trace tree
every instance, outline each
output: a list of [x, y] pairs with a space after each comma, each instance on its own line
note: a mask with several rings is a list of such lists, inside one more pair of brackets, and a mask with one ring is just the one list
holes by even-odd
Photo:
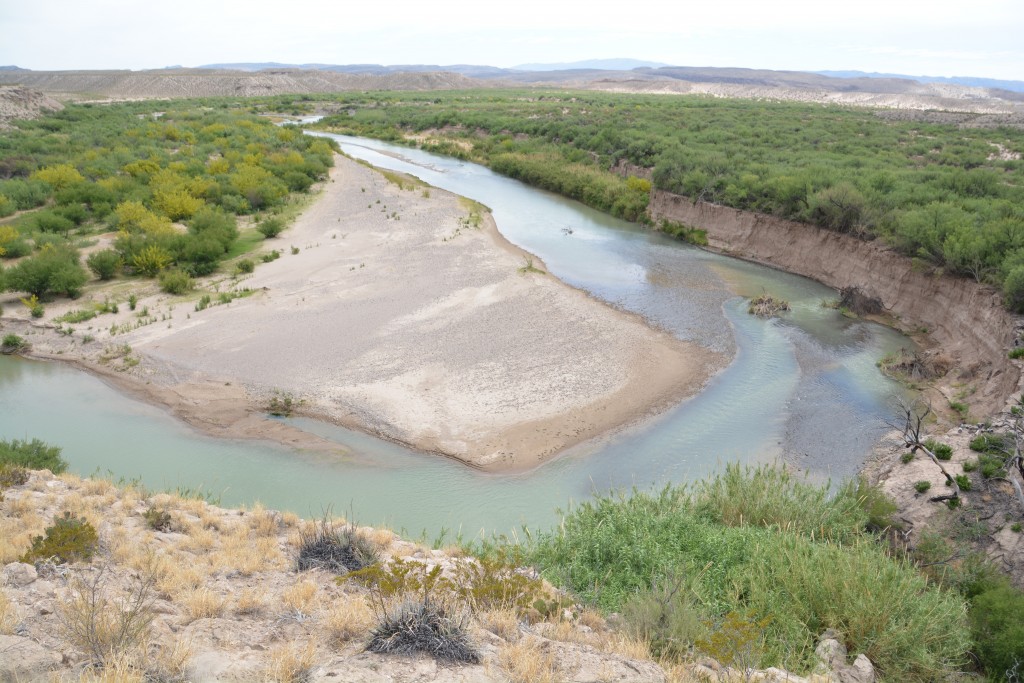
[[26, 292], [42, 298], [58, 294], [65, 294], [73, 298], [77, 297], [88, 278], [86, 273], [80, 265], [78, 251], [71, 247], [48, 244], [42, 248], [37, 255], [23, 260], [6, 271], [6, 288], [11, 291]]
[[923, 428], [928, 416], [932, 414], [932, 408], [930, 404], [923, 404], [916, 400], [909, 404], [903, 402], [899, 403], [900, 417], [898, 423], [889, 425], [901, 430], [904, 446], [910, 449], [910, 453], [915, 453], [919, 450], [925, 453], [939, 469], [945, 477], [948, 485], [953, 489], [951, 494], [935, 496], [929, 499], [933, 502], [959, 500], [960, 488], [956, 480], [942, 464], [928, 444], [928, 440], [922, 440]]

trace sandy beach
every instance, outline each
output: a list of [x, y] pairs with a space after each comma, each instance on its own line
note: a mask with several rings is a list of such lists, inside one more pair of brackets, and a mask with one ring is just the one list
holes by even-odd
[[[491, 471], [531, 469], [572, 445], [641, 421], [696, 393], [729, 359], [650, 327], [637, 316], [618, 311], [542, 272], [543, 263], [503, 240], [485, 209], [473, 226], [470, 202], [438, 189], [405, 183], [402, 188], [375, 171], [341, 156], [320, 195], [286, 232], [264, 245], [283, 254], [237, 284], [257, 290], [253, 296], [194, 312], [194, 302], [156, 298], [150, 307], [175, 305], [172, 319], [105, 340], [105, 344], [129, 344], [139, 364], [129, 369], [98, 360], [97, 341], [58, 355], [105, 375], [124, 388], [163, 405], [196, 426], [220, 436], [270, 438], [306, 448], [327, 446], [279, 421], [265, 419], [265, 407], [273, 395], [292, 397], [299, 413], [338, 423]], [[36, 344], [36, 354], [57, 357], [56, 339], [51, 346]]]

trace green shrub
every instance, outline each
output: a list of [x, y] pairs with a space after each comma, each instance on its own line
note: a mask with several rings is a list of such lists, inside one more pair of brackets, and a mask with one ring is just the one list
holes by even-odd
[[962, 466], [964, 472], [968, 473], [977, 470], [979, 464], [978, 460], [972, 460], [968, 461], [965, 461]]
[[983, 433], [973, 438], [969, 444], [971, 450], [982, 453], [994, 453], [1001, 454], [1006, 452], [1007, 446], [1007, 436], [1000, 434]]
[[28, 348], [29, 344], [25, 339], [16, 334], [10, 333], [5, 335], [0, 343], [0, 353], [11, 354], [20, 352]]
[[975, 653], [992, 680], [1020, 680], [1007, 675], [1014, 669], [1019, 677], [1024, 665], [1024, 593], [1013, 587], [1006, 578], [1001, 578], [972, 599], [969, 614]]
[[138, 298], [136, 294], [133, 293], [129, 295], [128, 300], [129, 307], [131, 311], [135, 311], [138, 303]]
[[238, 272], [244, 274], [252, 273], [255, 268], [255, 263], [250, 259], [243, 259], [238, 262], [236, 267]]
[[860, 489], [861, 483], [849, 483], [842, 486], [832, 495], [826, 487], [799, 481], [785, 469], [773, 466], [752, 468], [735, 464], [728, 464], [725, 472], [695, 484], [692, 496], [696, 511], [703, 516], [729, 526], [746, 525], [772, 527], [818, 537], [826, 537], [841, 541], [855, 537], [869, 522], [869, 517], [862, 503], [867, 501], [869, 491]]
[[931, 487], [931, 482], [926, 480], [921, 480], [914, 483], [915, 490], [919, 493], [924, 493], [928, 491]]
[[77, 297], [88, 278], [85, 272], [79, 264], [79, 256], [77, 251], [69, 246], [58, 247], [47, 245], [38, 254], [24, 259], [5, 272], [6, 287], [13, 291], [27, 292], [40, 298], [58, 294], [65, 294], [73, 298]]
[[857, 477], [856, 495], [861, 507], [867, 515], [866, 529], [872, 531], [880, 531], [897, 525], [892, 516], [899, 510], [897, 504], [883, 492], [880, 487], [872, 485], [863, 477]]
[[1008, 355], [1010, 359], [1019, 359], [1024, 357], [1024, 347], [1015, 347], [1009, 351]]
[[284, 230], [285, 226], [284, 222], [279, 218], [268, 218], [260, 222], [255, 228], [267, 239], [276, 237]]
[[181, 270], [167, 270], [159, 275], [159, 279], [161, 290], [172, 295], [178, 295], [183, 294], [193, 289], [194, 283], [192, 279], [188, 274]]
[[112, 249], [108, 249], [91, 254], [87, 259], [87, 265], [100, 280], [110, 280], [120, 271], [123, 266], [123, 261], [119, 253]]
[[954, 477], [958, 487], [962, 491], [970, 491], [972, 487], [970, 479], [966, 475], [960, 474]]
[[269, 254], [264, 254], [261, 258], [262, 262], [267, 263], [271, 262], [279, 258], [281, 254], [278, 250], [272, 250]]
[[981, 454], [978, 459], [981, 473], [984, 479], [1006, 477], [1006, 458], [987, 454]]
[[938, 460], [947, 461], [951, 459], [953, 452], [952, 447], [947, 444], [942, 443], [933, 439], [929, 439], [924, 442], [924, 446], [933, 453]]
[[210, 306], [212, 300], [210, 294], [203, 294], [195, 306], [195, 311], [199, 312], [200, 311], [204, 310]]
[[9, 464], [34, 469], [46, 469], [56, 474], [64, 472], [68, 466], [61, 456], [61, 448], [49, 445], [39, 439], [25, 440], [0, 440], [0, 465]]
[[65, 512], [63, 516], [55, 519], [53, 525], [46, 528], [44, 536], [38, 536], [33, 539], [31, 548], [18, 560], [30, 564], [38, 561], [53, 560], [60, 564], [90, 560], [98, 547], [98, 536], [94, 527], [84, 519], [72, 516], [70, 512]]
[[914, 460], [915, 454], [911, 452], [901, 454], [900, 459], [901, 463], [907, 464]]
[[652, 587], [634, 594], [627, 599], [622, 608], [622, 613], [628, 631], [634, 636], [648, 643], [654, 656], [682, 659], [688, 655], [694, 643], [705, 636], [707, 630], [701, 610], [694, 604], [694, 600], [683, 579], [670, 576], [655, 583]]

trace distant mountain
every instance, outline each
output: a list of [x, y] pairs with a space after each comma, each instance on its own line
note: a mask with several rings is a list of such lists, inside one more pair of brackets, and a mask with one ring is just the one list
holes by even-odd
[[24, 69], [15, 65], [4, 65], [0, 67], [0, 71], [29, 71], [26, 69]]
[[616, 59], [598, 59], [564, 63], [536, 63], [524, 64], [512, 67], [513, 70], [524, 71], [558, 71], [579, 69], [613, 71], [626, 71], [642, 67], [655, 68], [670, 66], [670, 64], [625, 58]]
[[991, 88], [1006, 90], [1014, 92], [1024, 92], [1024, 81], [1005, 80], [974, 77], [943, 77], [919, 76], [857, 71], [819, 71], [814, 73], [837, 78], [907, 79], [917, 81], [921, 83], [942, 83], [972, 87]]
[[505, 74], [508, 70], [497, 67], [482, 65], [398, 65], [363, 64], [337, 65], [316, 63], [290, 64], [271, 62], [260, 63], [226, 63], [202, 65], [196, 68], [205, 69], [230, 70], [254, 72], [292, 69], [299, 70], [314, 70], [340, 73], [382, 75], [400, 73], [449, 72], [476, 78], [487, 78]]

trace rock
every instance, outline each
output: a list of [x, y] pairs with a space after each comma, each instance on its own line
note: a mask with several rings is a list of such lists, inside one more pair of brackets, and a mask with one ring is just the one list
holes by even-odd
[[852, 665], [848, 667], [844, 667], [837, 672], [841, 683], [874, 683], [876, 679], [872, 663], [864, 654], [859, 654]]
[[847, 651], [844, 644], [837, 638], [838, 634], [831, 630], [827, 630], [822, 636], [815, 650], [815, 653], [819, 661], [814, 670], [815, 673], [826, 673], [846, 666], [846, 661]]
[[3, 570], [3, 579], [6, 584], [17, 587], [22, 587], [30, 584], [37, 580], [38, 574], [34, 566], [30, 564], [15, 562], [5, 566]]
[[15, 636], [0, 636], [0, 683], [43, 680], [47, 678], [47, 673], [62, 663], [62, 658], [58, 653], [48, 650], [41, 645], [28, 638]]

